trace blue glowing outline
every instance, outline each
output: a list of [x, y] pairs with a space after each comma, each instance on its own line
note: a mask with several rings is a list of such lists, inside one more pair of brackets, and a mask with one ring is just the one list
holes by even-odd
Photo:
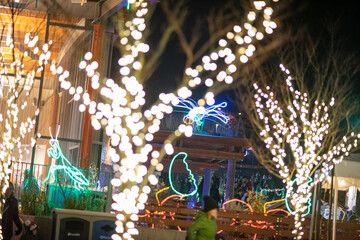
[[[286, 193], [285, 203], [286, 207], [291, 214], [293, 215], [294, 213], [291, 209], [288, 202], [288, 190]], [[303, 215], [303, 217], [308, 216], [306, 215], [310, 214], [312, 204], [311, 201], [311, 196], [308, 200], [308, 208], [307, 206], [308, 211]], [[313, 180], [312, 178], [308, 176], [309, 181], [307, 183], [308, 187], [309, 185]], [[292, 181], [292, 185], [294, 184], [297, 179], [297, 178]]]
[[190, 113], [195, 107], [199, 107], [196, 102], [196, 101], [190, 98], [188, 99], [184, 99], [179, 97], [178, 96], [179, 102], [178, 104], [173, 104], [174, 107], [185, 109], [187, 111], [183, 111], [188, 114], [186, 115], [185, 115], [183, 119], [184, 123], [190, 123], [186, 121], [186, 119], [190, 119], [191, 120], [190, 124], [195, 123], [197, 127], [201, 126], [205, 120], [210, 120], [216, 122], [216, 120], [220, 121], [221, 124], [226, 125], [227, 125], [230, 119], [230, 117], [226, 116], [224, 112], [220, 110], [216, 110], [220, 108], [225, 108], [227, 105], [226, 101], [219, 104], [210, 106], [205, 108], [205, 112], [202, 114], [197, 114], [194, 118], [190, 118]]
[[[186, 161], [188, 155], [184, 152], [180, 152], [174, 156], [171, 161], [169, 168], [168, 175], [169, 179], [169, 183], [171, 188], [174, 192], [182, 197], [192, 196], [197, 193], [198, 187], [196, 183], [196, 180], [193, 174], [192, 173], [191, 169], [188, 168], [188, 164]], [[184, 160], [182, 160], [186, 167], [186, 169], [191, 177], [193, 181], [193, 184], [195, 188], [191, 193], [185, 194], [182, 193], [176, 190], [173, 186], [171, 175], [171, 172], [173, 164], [176, 159], [179, 155], [185, 155], [183, 159]]]
[[[84, 190], [84, 187], [88, 187], [89, 185], [89, 181], [78, 168], [74, 167], [64, 155], [62, 152], [61, 148], [56, 135], [56, 138], [53, 138], [50, 130], [51, 139], [49, 140], [50, 146], [51, 147], [47, 149], [47, 151], [49, 158], [53, 158], [53, 159], [57, 160], [61, 159], [61, 164], [56, 165], [52, 165], [49, 170], [49, 172], [44, 182], [45, 184], [48, 180], [50, 184], [54, 183], [56, 179], [55, 172], [58, 170], [64, 170], [67, 175], [74, 181], [75, 188], [79, 190]], [[55, 177], [51, 178], [52, 174]]]

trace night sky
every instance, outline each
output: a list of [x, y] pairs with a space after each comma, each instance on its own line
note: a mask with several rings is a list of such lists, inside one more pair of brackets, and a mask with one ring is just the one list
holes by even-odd
[[[302, 26], [308, 28], [310, 33], [315, 36], [324, 31], [324, 26], [328, 21], [332, 24], [337, 24], [339, 28], [336, 39], [343, 42], [344, 52], [360, 52], [360, 30], [359, 11], [355, 6], [356, 0], [327, 1], [323, 0], [284, 0], [275, 4], [286, 4], [291, 3], [286, 7], [290, 17], [286, 19], [286, 24], [292, 26]], [[175, 36], [173, 36], [162, 58], [158, 69], [156, 70], [145, 88], [147, 95], [147, 104], [156, 100], [160, 92], [172, 92], [181, 78], [184, 70], [185, 57]], [[238, 5], [240, 0], [197, 0], [195, 1], [188, 1], [189, 7], [189, 16], [185, 28], [190, 32], [195, 18], [205, 18], [212, 9], [218, 9], [222, 7], [226, 1], [233, 1]], [[166, 21], [161, 11], [157, 9], [149, 26], [152, 30], [153, 34], [149, 40], [150, 48], [152, 43], [158, 41], [158, 36], [163, 28]], [[218, 95], [215, 99], [219, 102], [235, 96], [231, 91], [227, 91]], [[194, 92], [193, 98], [196, 99], [200, 97], [202, 91]], [[236, 111], [236, 107], [230, 103], [229, 110]], [[203, 37], [208, 36], [204, 30]], [[280, 29], [283, 23], [278, 23]], [[360, 91], [360, 78], [358, 85]], [[118, 55], [113, 57], [117, 59]], [[353, 61], [359, 61], [359, 58]]]

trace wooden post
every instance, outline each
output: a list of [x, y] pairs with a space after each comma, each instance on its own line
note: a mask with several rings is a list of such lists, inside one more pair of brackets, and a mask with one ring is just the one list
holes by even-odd
[[332, 169], [331, 172], [331, 184], [330, 188], [329, 205], [329, 217], [327, 221], [327, 240], [331, 240], [331, 220], [333, 208], [332, 205], [333, 192], [334, 176], [335, 169]]
[[234, 198], [234, 190], [235, 176], [236, 164], [236, 160], [234, 159], [229, 159], [228, 162], [227, 174], [226, 191], [226, 201], [230, 200]]
[[[91, 117], [87, 110], [85, 112], [83, 129], [81, 149], [80, 162], [80, 168], [85, 169], [89, 167], [91, 160], [92, 143], [93, 133], [93, 128], [91, 124]], [[97, 61], [99, 65], [98, 70], [100, 69], [102, 53], [103, 31], [103, 26], [100, 24], [95, 24], [94, 27], [93, 34], [92, 47], [91, 51], [93, 55], [92, 61]], [[91, 87], [91, 81], [89, 78], [87, 89], [87, 93], [89, 94], [91, 101], [96, 101], [97, 97], [97, 91]]]
[[320, 210], [321, 208], [321, 189], [321, 184], [318, 184], [315, 186], [318, 194], [317, 193], [316, 204], [316, 208], [315, 225], [315, 229], [314, 234], [315, 232], [314, 240], [318, 240], [320, 236], [321, 226], [320, 228], [321, 220]]
[[[313, 195], [312, 202], [313, 202], [311, 215], [310, 230], [309, 240], [313, 240], [314, 228], [315, 223], [316, 219], [316, 207], [318, 203], [317, 198], [318, 193], [317, 189], [318, 189], [316, 184], [313, 190]], [[319, 177], [320, 173], [320, 170], [316, 170], [314, 180], [315, 180]]]
[[[38, 97], [37, 102], [37, 107], [39, 110], [40, 106], [42, 97], [43, 87], [45, 72], [45, 66], [43, 63], [43, 68], [41, 72], [40, 82], [39, 89]], [[31, 160], [30, 167], [30, 172], [29, 176], [31, 176], [33, 175], [33, 171], [35, 159], [36, 149], [36, 141], [32, 148]], [[49, 36], [50, 18], [50, 14], [47, 14], [46, 28], [45, 37], [45, 41], [43, 42], [47, 43], [48, 41]], [[38, 130], [40, 117], [40, 113], [36, 116], [36, 120], [34, 128], [35, 139], [37, 139]]]
[[[56, 136], [56, 133], [58, 129], [57, 126], [57, 119], [59, 103], [59, 97], [58, 93], [54, 92], [51, 97], [50, 100], [50, 109], [49, 120], [48, 124], [51, 129], [52, 136]], [[45, 156], [44, 165], [51, 165], [51, 160], [47, 154], [46, 152]], [[44, 166], [43, 171], [43, 179], [45, 179], [47, 174], [46, 169], [47, 171], [47, 167]], [[46, 141], [46, 151], [47, 153], [47, 149], [51, 147], [50, 146], [49, 141]]]
[[[202, 197], [207, 196], [209, 196], [210, 193], [211, 181], [212, 174], [211, 169], [205, 169], [204, 179], [203, 184], [203, 188]], [[202, 203], [202, 207], [204, 207], [204, 203], [201, 198], [200, 200]]]
[[[336, 224], [337, 217], [338, 201], [338, 177], [335, 176], [334, 179], [334, 208], [332, 229], [332, 240], [336, 240], [336, 231], [337, 233]], [[335, 172], [335, 167], [334, 170]]]

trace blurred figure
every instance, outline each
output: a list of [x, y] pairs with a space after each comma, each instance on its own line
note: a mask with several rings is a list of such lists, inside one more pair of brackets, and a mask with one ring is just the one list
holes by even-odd
[[17, 229], [14, 234], [17, 235], [21, 234], [22, 230], [22, 226], [18, 213], [18, 202], [17, 200], [14, 196], [14, 187], [13, 183], [9, 182], [9, 185], [5, 192], [5, 201], [4, 208], [2, 212], [2, 220], [1, 224], [2, 228], [3, 240], [11, 240], [11, 239], [13, 235], [13, 221], [16, 225]]
[[188, 229], [186, 237], [187, 240], [215, 240], [217, 231], [216, 218], [217, 218], [218, 204], [215, 200], [208, 196], [204, 196], [204, 209], [198, 212], [198, 213], [195, 217], [195, 221], [193, 225]]
[[210, 190], [210, 197], [213, 198], [218, 204], [221, 200], [221, 198], [219, 192], [220, 182], [219, 180], [215, 175], [212, 180], [212, 184]]

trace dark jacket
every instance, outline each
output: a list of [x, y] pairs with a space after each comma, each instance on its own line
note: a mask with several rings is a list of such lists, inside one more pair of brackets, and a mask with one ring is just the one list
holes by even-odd
[[199, 212], [195, 217], [195, 221], [193, 225], [188, 229], [187, 234], [187, 240], [215, 240], [217, 229], [216, 221], [213, 219], [208, 219], [207, 215], [204, 211], [199, 211]]
[[1, 227], [2, 225], [2, 231], [4, 239], [9, 239], [12, 237], [13, 229], [13, 222], [16, 224], [17, 228], [16, 235], [20, 234], [22, 230], [22, 226], [18, 213], [18, 203], [17, 199], [12, 196], [5, 200], [4, 209], [3, 208]]

